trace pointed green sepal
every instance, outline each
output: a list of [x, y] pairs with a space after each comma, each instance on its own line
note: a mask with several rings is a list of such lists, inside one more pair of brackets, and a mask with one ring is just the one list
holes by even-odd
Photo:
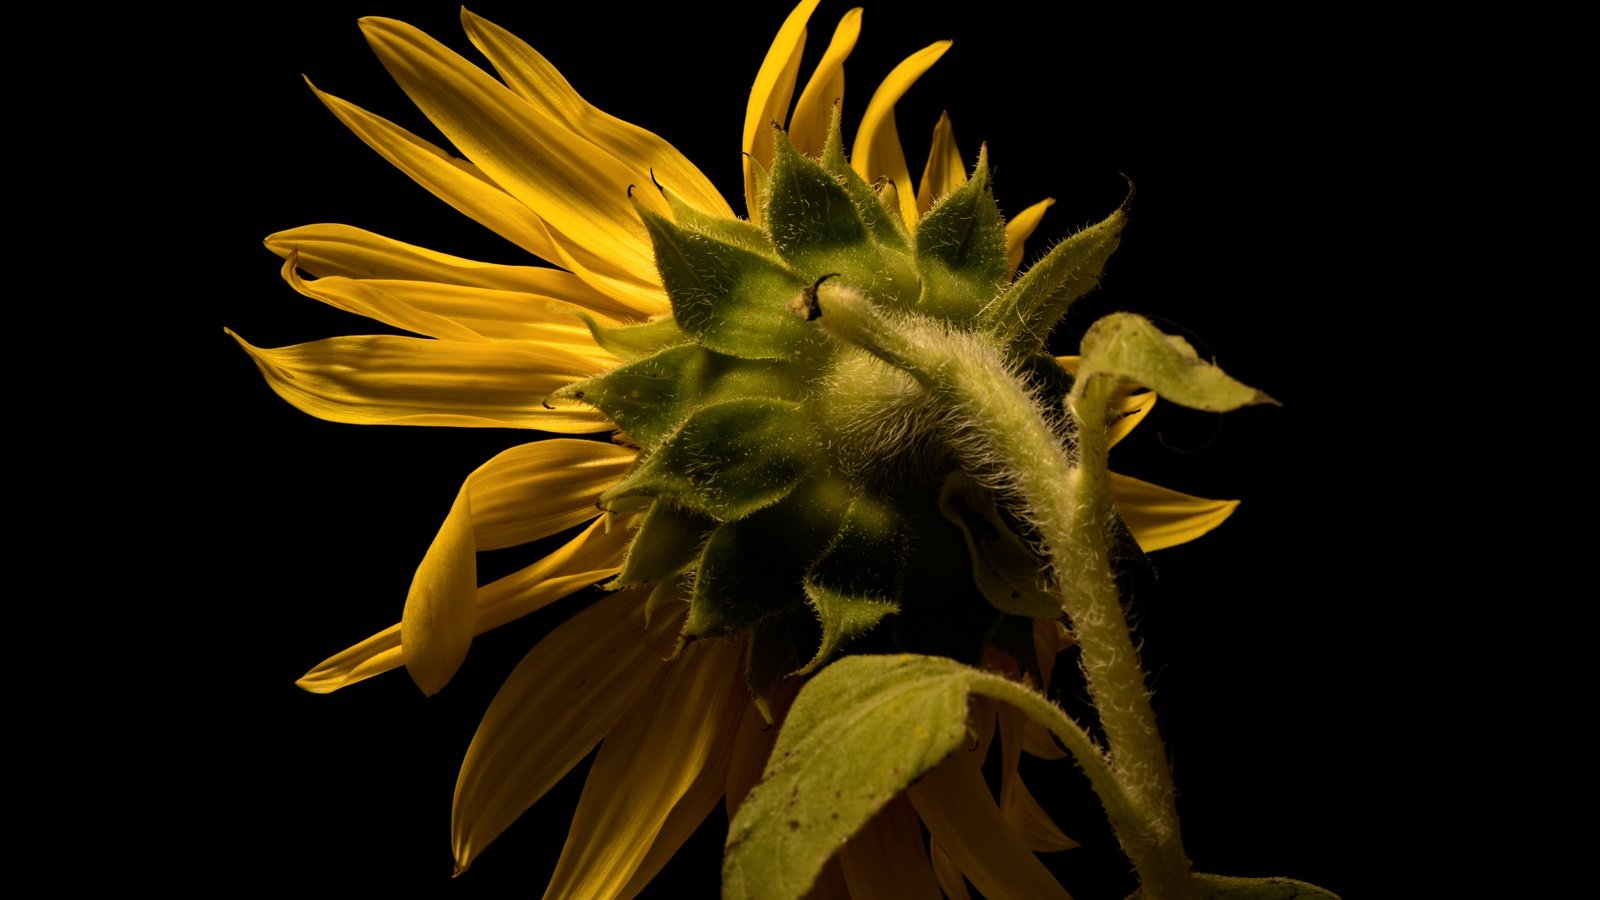
[[1061, 615], [1061, 609], [1046, 579], [1044, 564], [1014, 532], [994, 504], [992, 499], [973, 478], [956, 471], [946, 478], [939, 495], [939, 508], [944, 517], [962, 532], [971, 561], [973, 577], [980, 591], [992, 606], [1006, 613], [1034, 618], [1055, 618]]
[[920, 221], [914, 235], [916, 262], [922, 276], [922, 291], [917, 310], [924, 314], [962, 323], [969, 322], [998, 294], [1011, 275], [1006, 254], [1003, 220], [990, 189], [987, 150], [983, 147], [970, 180], [934, 206]]
[[806, 575], [803, 586], [821, 627], [821, 640], [815, 655], [797, 674], [808, 674], [830, 660], [843, 644], [870, 631], [885, 616], [898, 611], [906, 540], [902, 525], [892, 505], [863, 496], [855, 499], [845, 514], [838, 533]]
[[601, 410], [647, 452], [656, 448], [700, 407], [733, 399], [756, 398], [797, 399], [804, 385], [790, 364], [765, 360], [747, 360], [716, 353], [691, 343], [666, 349], [586, 381], [574, 383], [552, 394], [550, 401], [578, 401]]
[[1164, 399], [1195, 409], [1223, 412], [1255, 404], [1279, 404], [1270, 396], [1228, 376], [1219, 367], [1203, 360], [1183, 338], [1164, 334], [1145, 318], [1130, 313], [1114, 313], [1095, 321], [1083, 338], [1078, 377], [1080, 382], [1095, 375], [1117, 376], [1153, 390]]
[[628, 476], [601, 496], [602, 503], [620, 513], [646, 507], [648, 499], [663, 500], [722, 521], [739, 520], [786, 497], [803, 478], [811, 447], [810, 429], [798, 403], [768, 399], [744, 399], [708, 406], [696, 412], [652, 454], [644, 458]]
[[[1279, 877], [1257, 878], [1245, 878], [1195, 873], [1192, 878], [1201, 900], [1339, 900], [1337, 895], [1314, 885], [1293, 879]], [[1127, 900], [1144, 900], [1146, 894], [1141, 889], [1128, 896]]]
[[641, 324], [620, 326], [607, 326], [601, 324], [589, 314], [581, 312], [577, 316], [584, 321], [596, 343], [605, 350], [626, 361], [639, 360], [672, 346], [688, 343], [692, 339], [680, 329], [670, 314]]
[[802, 618], [804, 611], [797, 606], [759, 621], [750, 628], [748, 633], [745, 671], [747, 684], [752, 700], [758, 711], [769, 725], [774, 722], [772, 698], [779, 683], [796, 670], [802, 661], [794, 639], [798, 627], [806, 624]]
[[869, 251], [867, 228], [847, 192], [820, 163], [805, 156], [795, 149], [787, 134], [775, 128], [775, 155], [770, 176], [770, 192], [765, 222], [773, 244], [781, 255], [805, 272], [823, 258], [851, 252]]
[[637, 205], [652, 240], [657, 265], [678, 325], [709, 349], [735, 356], [757, 359], [803, 359], [820, 348], [816, 335], [786, 313], [787, 303], [808, 281], [776, 260], [666, 219]]
[[1039, 351], [1052, 329], [1065, 315], [1073, 302], [1091, 290], [1098, 284], [1107, 261], [1119, 245], [1121, 232], [1126, 223], [1129, 200], [1102, 221], [1080, 231], [1058, 244], [1042, 259], [1037, 262], [982, 314], [982, 326], [1004, 345], [1018, 352]]
[[835, 103], [821, 161], [823, 168], [841, 184], [855, 206], [858, 214], [874, 240], [885, 247], [903, 251], [909, 251], [908, 237], [897, 205], [887, 205], [864, 179], [850, 166], [844, 150], [841, 135], [839, 103]]
[[658, 501], [645, 514], [628, 548], [621, 571], [614, 583], [616, 587], [663, 581], [684, 572], [698, 559], [700, 547], [717, 523], [705, 516]]
[[669, 189], [662, 188], [662, 193], [666, 198], [675, 220], [678, 224], [705, 234], [722, 241], [762, 255], [775, 256], [776, 251], [763, 228], [746, 220], [717, 216], [706, 213], [687, 203]]

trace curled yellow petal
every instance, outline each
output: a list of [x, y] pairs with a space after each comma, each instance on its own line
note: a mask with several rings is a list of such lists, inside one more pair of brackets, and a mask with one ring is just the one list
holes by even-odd
[[845, 87], [843, 65], [855, 46], [860, 33], [862, 9], [858, 7], [846, 12], [838, 23], [828, 46], [801, 94], [790, 121], [789, 136], [798, 151], [820, 159], [831, 119], [833, 104], [842, 99]]
[[[609, 532], [598, 518], [590, 527], [561, 548], [536, 563], [477, 590], [473, 634], [480, 634], [529, 614], [561, 598], [615, 575], [620, 569], [628, 535], [626, 529], [613, 527]], [[319, 663], [295, 683], [299, 688], [315, 693], [329, 693], [399, 667], [402, 663], [401, 625], [397, 623]]]
[[1110, 476], [1111, 493], [1122, 518], [1143, 550], [1151, 552], [1191, 541], [1215, 528], [1228, 518], [1239, 505], [1238, 500], [1214, 500], [1196, 497], [1113, 472]]
[[806, 25], [820, 0], [801, 0], [784, 21], [759, 68], [748, 99], [743, 132], [743, 150], [746, 155], [743, 161], [745, 193], [748, 215], [756, 222], [760, 212], [754, 165], [759, 164], [763, 169], [770, 168], [774, 153], [774, 138], [771, 123], [785, 124], [806, 36]]
[[469, 38], [500, 74], [507, 86], [540, 112], [557, 121], [629, 167], [638, 183], [645, 183], [653, 171], [657, 180], [671, 189], [696, 208], [715, 216], [732, 217], [732, 209], [706, 176], [674, 146], [651, 131], [615, 117], [589, 104], [547, 59], [515, 35], [463, 8], [460, 17]]
[[927, 828], [960, 869], [986, 897], [996, 900], [1071, 900], [1068, 895], [1033, 854], [1020, 841], [994, 803], [980, 770], [953, 758], [936, 767], [906, 791]]
[[448, 682], [465, 659], [472, 637], [477, 590], [476, 557], [469, 489], [464, 486], [414, 575], [404, 606], [401, 622], [402, 658], [409, 674], [424, 694], [432, 696]]
[[953, 135], [953, 128], [947, 111], [942, 112], [934, 130], [928, 159], [922, 173], [916, 196], [917, 207], [920, 214], [925, 214], [938, 199], [964, 185], [967, 180], [966, 168]]
[[452, 844], [458, 871], [465, 870], [483, 849], [586, 755], [627, 714], [636, 710], [639, 699], [658, 681], [661, 667], [681, 628], [681, 617], [663, 615], [646, 628], [642, 612], [644, 591], [626, 590], [608, 595], [562, 624], [531, 650], [504, 682], [485, 714], [465, 756], [455, 789], [452, 820]]
[[1046, 198], [1025, 209], [1007, 221], [1005, 227], [1006, 253], [1009, 267], [1013, 275], [1021, 264], [1024, 254], [1026, 239], [1030, 237], [1042, 220], [1044, 214], [1055, 202], [1055, 198]]
[[915, 811], [902, 795], [893, 799], [848, 840], [838, 854], [852, 900], [901, 900], [907, 898], [940, 899], [940, 888], [923, 843], [921, 830]]
[[894, 106], [907, 91], [949, 48], [953, 42], [947, 40], [937, 42], [913, 54], [894, 68], [879, 86], [869, 102], [853, 146], [851, 165], [869, 184], [882, 177], [890, 180], [896, 188], [903, 221], [910, 227], [919, 219], [916, 196], [894, 120]]
[[742, 648], [732, 640], [692, 644], [672, 662], [653, 661], [645, 666], [657, 683], [605, 738], [586, 783], [545, 898], [613, 897], [622, 895], [668, 819], [704, 771], [725, 762], [742, 706], [748, 701], [739, 673]]
[[274, 349], [257, 348], [229, 331], [255, 362], [272, 389], [293, 406], [320, 419], [357, 424], [445, 425], [463, 427], [519, 427], [569, 433], [589, 433], [607, 430], [611, 425], [596, 413], [579, 408], [547, 409], [540, 401], [563, 386], [606, 370], [596, 360], [552, 347], [505, 342], [442, 341], [384, 335], [340, 337]]
[[477, 550], [489, 550], [510, 547], [547, 537], [595, 517], [598, 496], [622, 477], [637, 458], [637, 450], [598, 441], [567, 439], [548, 439], [515, 447], [500, 453], [470, 475], [467, 483], [471, 493]]

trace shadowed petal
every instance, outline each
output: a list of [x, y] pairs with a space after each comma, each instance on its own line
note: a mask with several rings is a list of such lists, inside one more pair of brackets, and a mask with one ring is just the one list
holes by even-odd
[[930, 832], [977, 888], [992, 900], [1071, 900], [1037, 858], [1021, 844], [996, 806], [978, 768], [953, 759], [939, 765], [908, 789], [907, 794]]
[[228, 330], [253, 359], [272, 389], [288, 403], [317, 418], [356, 424], [445, 425], [463, 427], [517, 427], [569, 433], [590, 433], [608, 430], [612, 425], [596, 412], [582, 409], [546, 409], [540, 401], [562, 387], [607, 369], [595, 360], [546, 346], [506, 342], [441, 341], [385, 335], [340, 337], [274, 349], [257, 348]]
[[1061, 831], [1038, 804], [1022, 780], [1019, 769], [1025, 723], [1029, 721], [1023, 713], [1008, 704], [998, 704], [998, 728], [1001, 744], [1001, 787], [999, 807], [1005, 820], [1029, 849], [1038, 852], [1067, 850], [1080, 845]]
[[702, 772], [725, 761], [747, 694], [737, 669], [743, 648], [735, 641], [693, 643], [671, 663], [655, 663], [657, 686], [642, 698], [605, 739], [587, 779], [554, 875], [545, 892], [545, 898], [615, 897], [628, 884], [675, 807], [687, 795]]
[[[453, 51], [406, 23], [369, 16], [360, 25], [373, 49], [393, 77], [437, 128], [487, 175], [550, 226], [554, 238], [596, 250], [625, 274], [648, 284], [657, 276], [648, 238], [626, 191], [636, 180], [630, 170], [611, 155], [533, 107]], [[637, 201], [665, 216], [666, 202], [652, 191], [642, 191]]]
[[570, 129], [632, 169], [636, 182], [644, 184], [654, 170], [656, 178], [701, 211], [721, 217], [733, 217], [732, 210], [707, 177], [674, 146], [649, 130], [609, 115], [588, 103], [546, 58], [510, 32], [462, 8], [461, 21], [470, 39], [496, 69], [509, 88], [542, 113]]
[[964, 185], [967, 180], [966, 169], [953, 136], [953, 128], [947, 112], [942, 112], [934, 130], [928, 160], [923, 170], [916, 196], [917, 207], [920, 214], [925, 214], [938, 199]]
[[893, 799], [848, 840], [838, 853], [852, 900], [900, 900], [904, 898], [940, 899], [940, 889], [923, 843], [921, 829], [915, 811], [902, 795]]
[[941, 889], [945, 895], [953, 900], [972, 900], [960, 869], [940, 844], [936, 838], [929, 836], [929, 857]]
[[1005, 231], [1007, 261], [1013, 275], [1023, 259], [1026, 241], [1037, 228], [1046, 210], [1055, 204], [1055, 198], [1047, 198], [1028, 207], [1006, 222]]
[[743, 166], [747, 213], [752, 221], [759, 223], [759, 201], [755, 182], [754, 163], [770, 169], [774, 153], [774, 138], [771, 122], [786, 123], [806, 35], [806, 24], [820, 0], [801, 0], [782, 25], [759, 69], [748, 99], [743, 132]]
[[854, 48], [860, 33], [862, 9], [858, 7], [847, 11], [838, 24], [828, 46], [796, 104], [790, 123], [789, 137], [799, 151], [814, 158], [821, 158], [834, 103], [843, 97], [845, 86], [843, 65]]
[[458, 871], [465, 870], [483, 849], [586, 755], [628, 713], [657, 681], [682, 622], [678, 616], [660, 615], [647, 629], [642, 612], [646, 592], [626, 590], [606, 596], [565, 622], [534, 647], [507, 679], [490, 705], [465, 756], [455, 790], [452, 821], [452, 842]]
[[870, 184], [881, 177], [888, 178], [897, 189], [903, 219], [909, 228], [918, 220], [916, 195], [894, 121], [894, 106], [916, 80], [932, 66], [949, 48], [953, 42], [947, 40], [937, 42], [911, 55], [892, 70], [875, 92], [862, 119], [854, 144], [850, 162], [852, 167]]
[[1124, 521], [1143, 550], [1151, 552], [1191, 541], [1215, 528], [1228, 518], [1239, 505], [1238, 500], [1213, 500], [1191, 496], [1112, 471], [1110, 475], [1111, 494]]

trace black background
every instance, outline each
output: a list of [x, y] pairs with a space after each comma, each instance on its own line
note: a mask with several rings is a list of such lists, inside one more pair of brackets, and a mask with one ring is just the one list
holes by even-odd
[[[1508, 715], [1549, 747], [1574, 738], [1551, 686], [1574, 678], [1580, 628], [1535, 636], [1508, 632], [1496, 603], [1521, 604], [1532, 589], [1503, 574], [1478, 500], [1486, 488], [1441, 478], [1440, 460], [1496, 452], [1470, 410], [1442, 402], [1431, 360], [1397, 363], [1395, 333], [1448, 329], [1419, 269], [1417, 106], [1386, 69], [1406, 48], [1365, 23], [1303, 13], [1269, 19], [1213, 9], [1100, 15], [999, 0], [961, 9], [909, 3], [871, 3], [847, 74], [846, 123], [857, 121], [875, 84], [904, 55], [945, 36], [956, 45], [898, 106], [899, 132], [917, 173], [939, 110], [948, 108], [964, 155], [988, 141], [1000, 207], [1011, 214], [1046, 195], [1057, 198], [1032, 246], [1097, 220], [1123, 199], [1125, 172], [1139, 187], [1132, 223], [1102, 285], [1057, 332], [1064, 353], [1094, 316], [1119, 308], [1143, 313], [1285, 404], [1217, 417], [1162, 406], [1112, 457], [1117, 469], [1200, 495], [1243, 498], [1234, 519], [1203, 540], [1156, 555], [1161, 580], [1133, 602], [1173, 761], [1189, 850], [1201, 871], [1302, 877], [1353, 897], [1396, 895], [1398, 883], [1466, 883], [1492, 869], [1545, 864], [1521, 837], [1527, 830], [1592, 828], [1592, 814], [1575, 808], [1535, 823], [1526, 795], [1559, 788], [1574, 770], [1554, 754], [1493, 769]], [[464, 476], [492, 454], [532, 436], [508, 431], [359, 427], [314, 421], [276, 399], [220, 326], [269, 347], [376, 328], [292, 293], [260, 238], [308, 222], [340, 222], [466, 257], [521, 263], [521, 252], [426, 194], [347, 133], [302, 85], [303, 72], [324, 89], [439, 140], [365, 47], [354, 20], [369, 12], [406, 19], [476, 60], [448, 3], [274, 4], [269, 14], [223, 16], [226, 55], [209, 70], [231, 101], [190, 110], [208, 136], [196, 159], [217, 175], [195, 201], [213, 211], [204, 241], [211, 276], [196, 324], [215, 352], [208, 392], [216, 479], [199, 487], [215, 572], [167, 639], [190, 686], [176, 702], [194, 736], [161, 759], [158, 827], [196, 833], [181, 870], [214, 883], [271, 884], [317, 892], [347, 885], [445, 895], [540, 892], [558, 854], [583, 768], [539, 803], [460, 879], [450, 880], [449, 805], [457, 767], [483, 708], [525, 649], [584, 600], [580, 597], [478, 639], [463, 670], [441, 695], [427, 700], [398, 671], [327, 697], [301, 693], [291, 682], [320, 659], [397, 620], [410, 577]], [[673, 140], [742, 210], [738, 149], [748, 85], [788, 8], [757, 3], [622, 10], [603, 4], [483, 3], [473, 8], [544, 52], [593, 104]], [[1049, 860], [1079, 898], [1120, 897], [1130, 886], [1099, 813], [1065, 765], [1029, 769], [1035, 790], [1086, 847]], [[720, 833], [703, 828], [647, 895], [714, 896]], [[802, 82], [846, 5], [825, 4], [814, 19]], [[1522, 649], [1525, 675], [1486, 677], [1508, 642]], [[525, 563], [530, 554], [486, 559], [486, 570]]]

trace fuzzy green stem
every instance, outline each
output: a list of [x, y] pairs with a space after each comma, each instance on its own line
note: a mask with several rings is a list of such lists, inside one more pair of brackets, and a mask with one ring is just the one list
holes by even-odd
[[1198, 897], [1181, 839], [1169, 770], [1145, 682], [1109, 564], [1105, 531], [1111, 512], [1106, 458], [1105, 411], [1115, 379], [1092, 378], [1079, 381], [1068, 403], [1078, 423], [1079, 445], [1074, 459], [1055, 434], [1032, 396], [1005, 366], [996, 349], [977, 337], [919, 320], [887, 321], [852, 289], [829, 284], [823, 297], [811, 300], [820, 308], [820, 323], [831, 335], [859, 346], [917, 378], [952, 424], [951, 446], [965, 467], [1019, 499], [1024, 513], [1038, 530], [1057, 585], [1058, 597], [1076, 637], [1087, 684], [1108, 742], [1110, 770], [1138, 813], [1134, 822], [1119, 818], [1133, 812], [1106, 805], [1121, 844], [1136, 868], [1148, 900], [1193, 900]]

